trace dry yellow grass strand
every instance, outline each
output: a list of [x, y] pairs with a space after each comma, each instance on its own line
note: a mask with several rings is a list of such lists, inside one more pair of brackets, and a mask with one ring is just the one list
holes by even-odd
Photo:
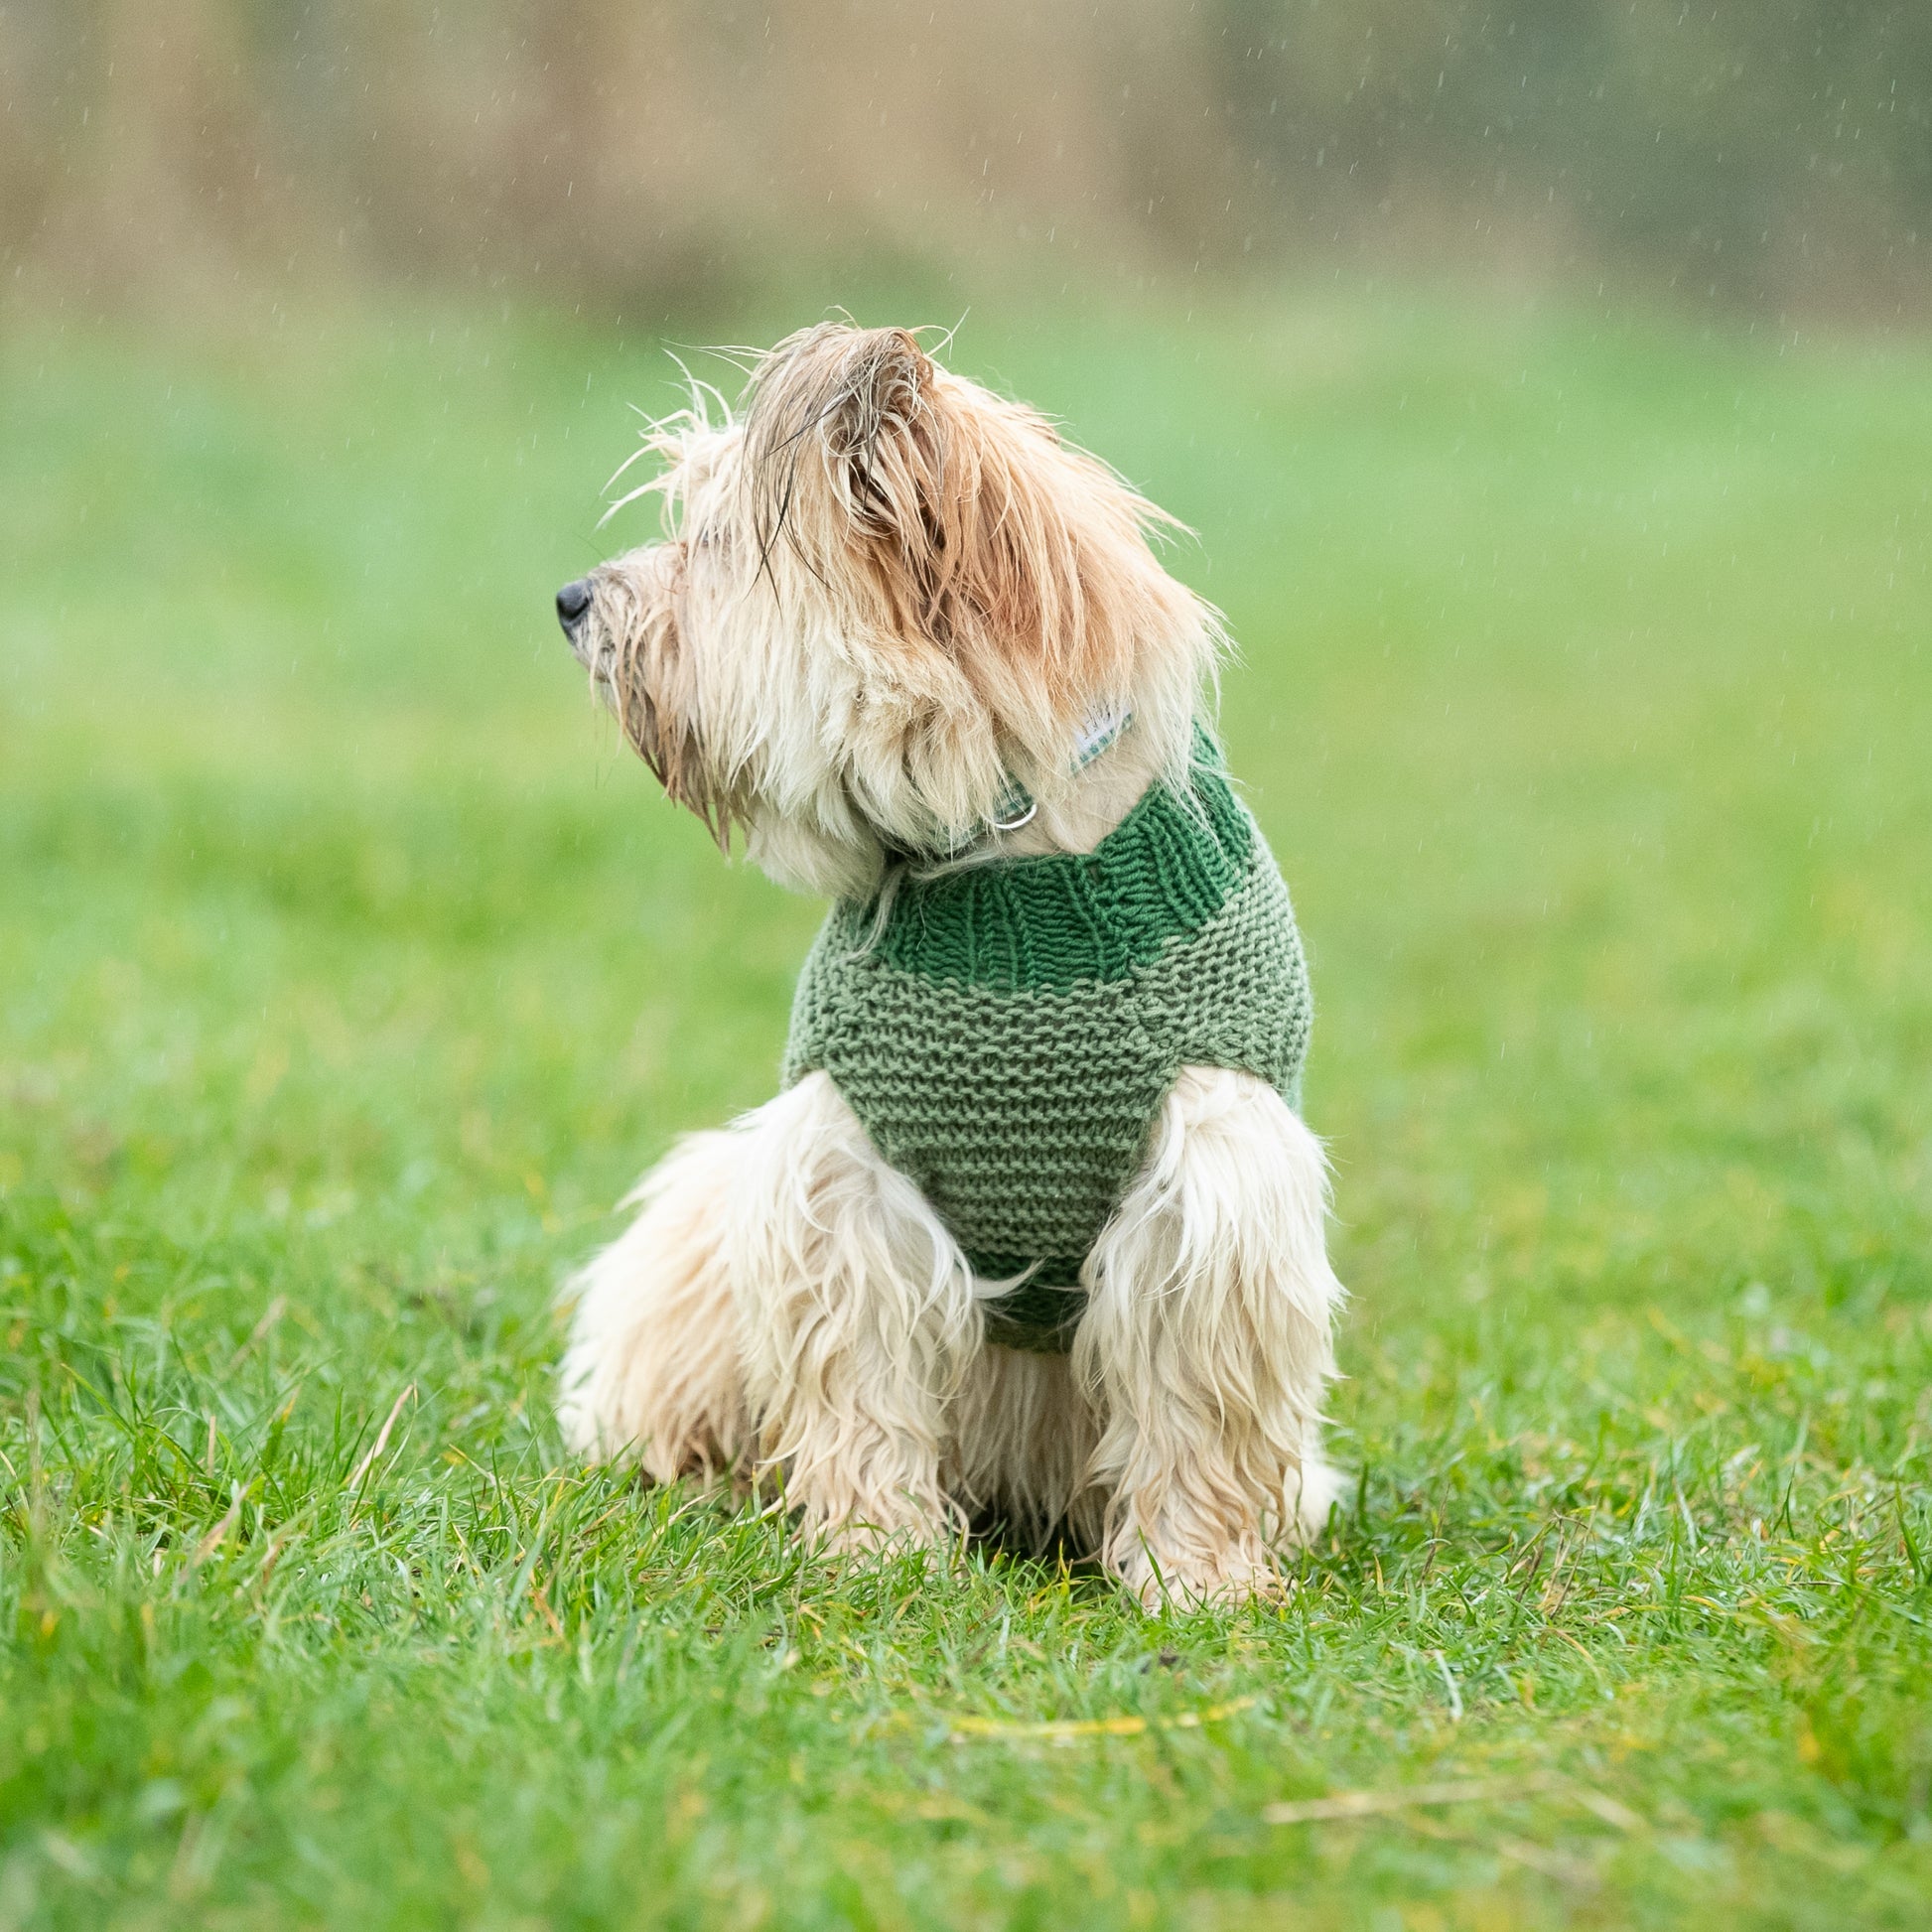
[[1141, 1734], [1151, 1730], [1191, 1729], [1226, 1719], [1252, 1707], [1258, 1698], [1249, 1695], [1203, 1709], [1168, 1717], [1147, 1717], [1124, 1714], [1110, 1718], [1017, 1723], [969, 1716], [949, 1720], [954, 1738], [984, 1737], [1017, 1740], [1066, 1741], [1091, 1736], [1117, 1736]]

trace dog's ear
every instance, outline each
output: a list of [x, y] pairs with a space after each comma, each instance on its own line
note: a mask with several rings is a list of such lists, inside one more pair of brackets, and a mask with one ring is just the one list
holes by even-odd
[[823, 325], [782, 343], [758, 370], [747, 426], [755, 525], [765, 554], [789, 543], [828, 588], [858, 565], [882, 629], [905, 643], [934, 646], [952, 661], [994, 714], [997, 729], [1052, 761], [1058, 743], [1098, 706], [1125, 701], [1133, 681], [1134, 635], [1170, 584], [1147, 549], [1143, 526], [1159, 515], [1094, 459], [1065, 446], [1045, 418], [941, 370], [909, 332]]
[[1041, 799], [1069, 785], [1083, 732], [1100, 716], [1129, 711], [1165, 772], [1185, 774], [1201, 679], [1211, 671], [1219, 632], [1212, 614], [1161, 567], [1147, 540], [1153, 526], [1172, 522], [1093, 457], [1065, 443], [1041, 415], [941, 368], [910, 332], [822, 325], [780, 344], [757, 369], [746, 419], [740, 511], [779, 603], [816, 608], [810, 629], [859, 671], [859, 705], [836, 722], [853, 753], [850, 790], [891, 838], [916, 844], [919, 813], [954, 838], [991, 816], [1016, 777]]
[[762, 359], [755, 372], [747, 421], [748, 474], [754, 494], [752, 521], [766, 561], [780, 544], [790, 547], [820, 576], [848, 566], [853, 545], [920, 556], [942, 543], [938, 513], [947, 483], [945, 426], [935, 396], [936, 367], [909, 332], [824, 324], [786, 339]]

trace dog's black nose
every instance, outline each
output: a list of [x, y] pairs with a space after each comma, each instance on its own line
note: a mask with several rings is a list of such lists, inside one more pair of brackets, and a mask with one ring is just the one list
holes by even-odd
[[578, 579], [566, 584], [557, 592], [555, 602], [559, 621], [566, 632], [571, 631], [592, 604], [593, 592], [589, 579]]

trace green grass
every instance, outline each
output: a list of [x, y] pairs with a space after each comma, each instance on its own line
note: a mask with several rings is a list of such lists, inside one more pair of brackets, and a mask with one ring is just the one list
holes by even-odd
[[[1226, 686], [1227, 739], [1297, 895], [1320, 1004], [1308, 1111], [1334, 1148], [1346, 1322], [1335, 1448], [1360, 1477], [1352, 1509], [1278, 1607], [1146, 1618], [1090, 1577], [992, 1553], [836, 1570], [777, 1525], [569, 1465], [547, 1415], [557, 1276], [615, 1226], [609, 1205], [674, 1135], [764, 1097], [814, 908], [718, 860], [598, 725], [545, 613], [551, 587], [599, 554], [598, 488], [667, 385], [655, 349], [525, 323], [338, 319], [199, 346], [48, 325], [15, 329], [0, 383], [0, 1926], [567, 1925], [1432, 1927], [1921, 1925], [1932, 1882], [1932, 350], [1766, 343], [1416, 301], [1194, 315], [974, 314], [956, 358], [1042, 402], [1202, 532], [1177, 564], [1227, 608], [1246, 654]], [[1486, 1801], [1343, 1822], [1266, 1824], [1271, 1802], [1454, 1778], [1523, 1780]], [[1119, 1718], [1131, 1727], [1040, 1735], [1029, 1724]]]

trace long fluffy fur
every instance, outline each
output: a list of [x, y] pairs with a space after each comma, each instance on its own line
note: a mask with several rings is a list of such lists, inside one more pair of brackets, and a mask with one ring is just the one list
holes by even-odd
[[1246, 1073], [1187, 1068], [1164, 1108], [1149, 1161], [1089, 1262], [1090, 1307], [1070, 1360], [986, 1345], [973, 1281], [952, 1239], [910, 1182], [882, 1160], [828, 1077], [818, 1072], [723, 1132], [693, 1136], [645, 1180], [640, 1217], [581, 1275], [560, 1412], [569, 1446], [594, 1458], [631, 1459], [658, 1481], [688, 1473], [780, 1489], [811, 1527], [844, 1543], [945, 1538], [988, 1513], [1038, 1539], [1063, 1526], [1144, 1599], [1241, 1594], [1272, 1586], [1272, 1553], [1321, 1528], [1338, 1488], [1319, 1447], [1320, 1393], [1333, 1371], [1328, 1329], [1342, 1296], [1322, 1252], [1325, 1174], [1320, 1146], [1272, 1089]]
[[1271, 1575], [1270, 1552], [1322, 1526], [1338, 1488], [1319, 1451], [1320, 1401], [1334, 1370], [1330, 1330], [1343, 1297], [1325, 1255], [1326, 1168], [1318, 1141], [1273, 1089], [1250, 1073], [1186, 1067], [1164, 1105], [1143, 1171], [1098, 1241], [1087, 1268], [1090, 1300], [1072, 1350], [1074, 1375], [1105, 1421], [1089, 1468], [1108, 1496], [1101, 1554], [1108, 1567], [1145, 1596], [1167, 1588], [1191, 1596], [1246, 1591]]
[[739, 1473], [753, 1433], [735, 1330], [735, 1312], [724, 1249], [739, 1159], [738, 1134], [715, 1132], [688, 1137], [621, 1204], [642, 1208], [625, 1233], [600, 1253], [569, 1287], [575, 1309], [570, 1343], [559, 1376], [559, 1421], [567, 1446], [592, 1459], [632, 1458], [654, 1480]]
[[[828, 1076], [817, 1072], [726, 1130], [687, 1140], [638, 1188], [638, 1218], [581, 1274], [559, 1404], [566, 1442], [587, 1456], [628, 1458], [657, 1481], [686, 1475], [778, 1490], [812, 1530], [840, 1544], [945, 1540], [986, 1514], [1039, 1538], [1064, 1527], [1144, 1599], [1243, 1594], [1270, 1587], [1275, 1554], [1323, 1523], [1337, 1484], [1320, 1455], [1319, 1415], [1340, 1292], [1324, 1257], [1325, 1171], [1319, 1145], [1274, 1091], [1247, 1073], [1184, 1068], [1163, 1109], [1145, 1165], [1086, 1264], [1089, 1304], [1070, 1358], [1020, 1354], [985, 1342], [979, 1283], [917, 1186], [883, 1161]], [[1161, 513], [1035, 413], [941, 370], [910, 333], [825, 325], [793, 337], [756, 364], [742, 420], [693, 409], [652, 431], [667, 538], [594, 572], [592, 608], [571, 638], [599, 690], [669, 792], [782, 881], [832, 893], [870, 893], [896, 864], [973, 863], [1027, 852], [1090, 849], [1149, 783], [1184, 782], [1195, 715], [1223, 642], [1216, 615], [1164, 571], [1149, 544]], [[1096, 712], [1131, 708], [1134, 728], [1075, 783], [1073, 746]], [[1037, 819], [1009, 838], [982, 832], [1012, 775], [1035, 792]]]

